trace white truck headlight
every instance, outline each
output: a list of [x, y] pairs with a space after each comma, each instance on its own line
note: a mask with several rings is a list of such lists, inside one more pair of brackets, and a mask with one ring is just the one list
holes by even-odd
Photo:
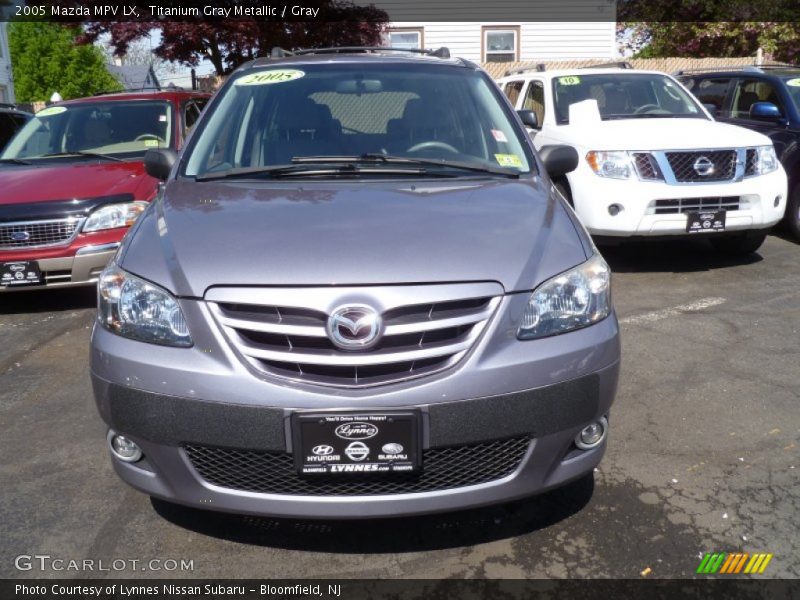
[[145, 342], [169, 346], [188, 347], [193, 345], [187, 325], [177, 300], [167, 291], [128, 273], [111, 262], [101, 274], [98, 285], [98, 320], [103, 327], [121, 336]]
[[774, 171], [778, 169], [779, 163], [773, 144], [755, 148], [757, 155], [755, 170], [755, 175], [763, 175]]
[[524, 311], [517, 335], [518, 339], [524, 340], [540, 338], [564, 333], [591, 325], [607, 317], [611, 313], [610, 268], [598, 253], [586, 262], [541, 284], [532, 294]]
[[144, 201], [134, 201], [134, 202], [111, 204], [103, 206], [93, 211], [89, 216], [83, 227], [83, 232], [90, 232], [131, 226], [147, 207], [149, 203]]
[[620, 179], [629, 179], [634, 175], [634, 170], [628, 152], [622, 151], [589, 151], [586, 156], [586, 161], [595, 173], [599, 176]]

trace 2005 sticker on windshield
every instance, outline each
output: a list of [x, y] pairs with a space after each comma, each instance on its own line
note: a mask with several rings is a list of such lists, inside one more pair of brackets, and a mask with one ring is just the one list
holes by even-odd
[[562, 77], [559, 77], [558, 81], [562, 86], [576, 85], [580, 84], [580, 77], [576, 76], [566, 76]]
[[270, 85], [272, 84], [283, 83], [304, 77], [305, 73], [303, 71], [292, 69], [282, 69], [278, 70], [273, 70], [257, 72], [240, 78], [235, 81], [234, 85], [239, 86]]
[[37, 118], [51, 116], [59, 114], [67, 111], [66, 107], [60, 106], [53, 106], [44, 109], [36, 113], [35, 115]]
[[518, 155], [512, 154], [494, 154], [495, 158], [499, 165], [505, 167], [512, 167], [521, 168], [522, 166], [522, 162]]

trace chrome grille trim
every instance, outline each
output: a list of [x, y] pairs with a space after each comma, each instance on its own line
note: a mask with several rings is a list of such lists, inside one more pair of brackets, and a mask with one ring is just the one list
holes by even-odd
[[[211, 288], [205, 298], [209, 311], [228, 341], [245, 363], [258, 372], [298, 381], [338, 387], [362, 387], [399, 381], [431, 374], [452, 367], [463, 358], [483, 332], [502, 299], [503, 287], [494, 283], [332, 288]], [[336, 348], [327, 337], [326, 324], [328, 316], [336, 307], [352, 303], [367, 303], [383, 315], [384, 327], [381, 339], [375, 348], [364, 351], [347, 351]]]
[[[709, 185], [741, 181], [744, 177], [749, 150], [745, 148], [714, 148], [698, 149], [674, 149], [653, 151], [649, 150], [637, 150], [629, 152], [638, 177], [641, 181], [656, 182], [660, 181], [670, 185], [690, 186], [699, 185]], [[697, 175], [687, 177], [685, 172], [677, 172], [674, 168], [676, 158], [694, 161], [701, 156], [723, 155], [727, 153], [730, 157], [729, 169], [725, 173], [725, 177], [720, 177], [716, 174], [709, 177], [704, 177]]]
[[[30, 221], [0, 222], [0, 250], [8, 250], [31, 249], [62, 246], [70, 244], [78, 234], [86, 218], [66, 218], [64, 219], [51, 219]], [[26, 240], [14, 241], [10, 236], [17, 232], [27, 232], [30, 237]]]

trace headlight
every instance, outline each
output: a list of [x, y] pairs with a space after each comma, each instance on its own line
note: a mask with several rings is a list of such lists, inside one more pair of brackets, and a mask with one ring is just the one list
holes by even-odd
[[777, 170], [779, 163], [775, 150], [773, 145], [768, 145], [755, 148], [756, 153], [755, 170], [752, 174], [759, 175], [766, 174]]
[[523, 314], [517, 337], [522, 340], [540, 338], [563, 333], [588, 326], [607, 317], [611, 310], [610, 283], [610, 269], [600, 255], [595, 255], [586, 262], [545, 282], [534, 291]]
[[597, 175], [605, 177], [621, 179], [629, 179], [633, 174], [633, 169], [629, 154], [623, 151], [591, 151], [586, 154], [586, 159], [591, 168]]
[[171, 346], [188, 347], [193, 344], [182, 312], [175, 298], [166, 291], [134, 276], [122, 270], [113, 262], [102, 272], [98, 285], [98, 320], [103, 327], [121, 336], [145, 342]]
[[135, 202], [112, 204], [100, 207], [91, 213], [83, 227], [83, 232], [90, 232], [131, 226], [147, 207], [149, 202], [139, 201]]

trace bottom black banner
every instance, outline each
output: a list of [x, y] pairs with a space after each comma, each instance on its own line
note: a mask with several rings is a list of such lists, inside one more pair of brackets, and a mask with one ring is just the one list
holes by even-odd
[[327, 600], [401, 600], [423, 598], [433, 600], [469, 600], [476, 599], [509, 600], [539, 598], [599, 599], [636, 598], [645, 597], [649, 600], [708, 598], [789, 600], [800, 597], [800, 580], [719, 579], [694, 580], [367, 580], [143, 580], [76, 580], [0, 580], [0, 599], [83, 600], [91, 598], [102, 600], [122, 599], [133, 600], [154, 599], [179, 600], [239, 598], [248, 600], [265, 599], [301, 599], [321, 598]]

